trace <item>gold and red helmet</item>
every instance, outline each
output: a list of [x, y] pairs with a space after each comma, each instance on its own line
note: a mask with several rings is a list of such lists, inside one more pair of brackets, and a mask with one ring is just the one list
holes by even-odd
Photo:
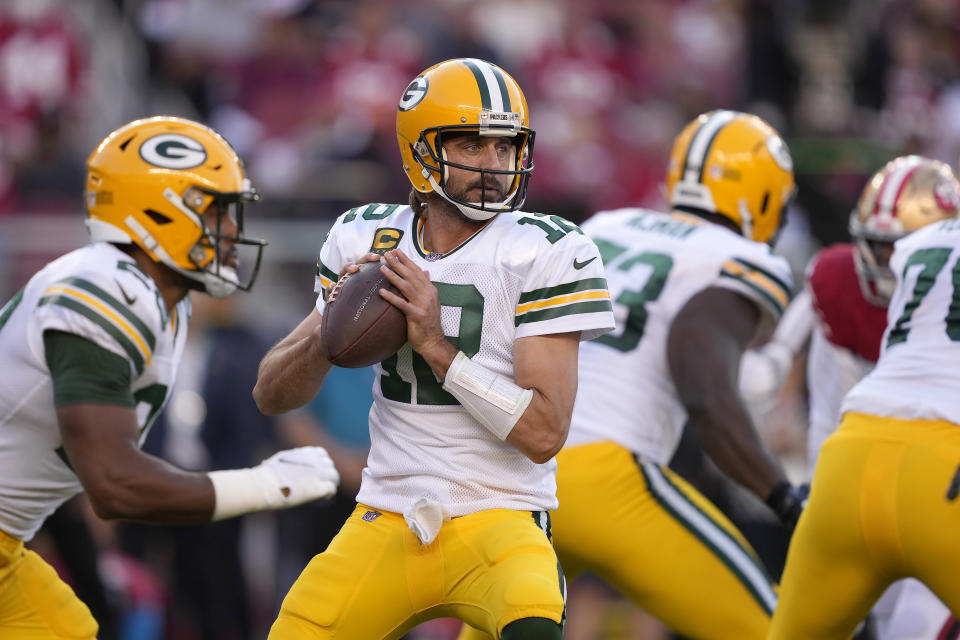
[[[519, 209], [525, 200], [528, 183], [533, 169], [533, 146], [535, 133], [530, 127], [530, 116], [526, 100], [519, 86], [513, 78], [497, 65], [475, 58], [461, 58], [442, 62], [427, 69], [409, 84], [398, 105], [397, 135], [404, 170], [414, 189], [422, 193], [435, 192], [456, 206], [468, 217], [475, 220], [486, 220], [501, 212]], [[465, 133], [512, 138], [514, 142], [513, 168], [509, 170], [481, 169], [448, 162], [443, 146], [444, 137]], [[502, 202], [468, 202], [447, 192], [448, 167], [476, 171], [484, 180], [486, 174], [508, 175], [513, 177], [506, 197]]]
[[[260, 196], [251, 186], [237, 153], [220, 134], [200, 123], [176, 117], [159, 116], [132, 121], [110, 133], [88, 157], [85, 202], [88, 217], [86, 223], [92, 241], [138, 245], [152, 259], [199, 283], [199, 288], [216, 297], [225, 297], [237, 289], [249, 290], [257, 276], [265, 240], [243, 237], [243, 203], [258, 201]], [[241, 282], [235, 270], [221, 261], [219, 242], [222, 237], [237, 245], [253, 245], [257, 251], [255, 264], [246, 282]], [[207, 228], [201, 214], [212, 205], [221, 208], [216, 230]], [[236, 235], [227, 236], [221, 233], [220, 224], [223, 215], [230, 215], [237, 225]]]
[[895, 287], [895, 277], [889, 267], [889, 259], [896, 240], [928, 224], [956, 216], [960, 207], [960, 185], [948, 164], [914, 154], [893, 159], [873, 175], [864, 188], [849, 221], [850, 233], [856, 245], [855, 262], [862, 290], [867, 299], [879, 305], [887, 305]]
[[666, 182], [668, 202], [673, 209], [693, 213], [715, 214], [730, 220], [747, 239], [773, 244], [786, 216], [786, 209], [795, 192], [795, 183], [792, 160], [788, 147], [774, 128], [757, 116], [737, 111], [715, 110], [701, 115], [688, 124], [676, 138], [670, 156]]

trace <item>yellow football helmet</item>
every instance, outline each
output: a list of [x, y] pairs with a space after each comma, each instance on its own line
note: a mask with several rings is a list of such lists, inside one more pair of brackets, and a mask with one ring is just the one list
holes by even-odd
[[[414, 189], [422, 193], [435, 192], [456, 206], [468, 217], [474, 220], [487, 220], [500, 212], [518, 210], [525, 200], [528, 183], [533, 167], [533, 148], [535, 133], [530, 127], [530, 117], [526, 100], [519, 86], [511, 76], [494, 64], [476, 58], [462, 58], [442, 62], [427, 69], [409, 84], [398, 105], [397, 134], [404, 170]], [[448, 162], [442, 144], [444, 135], [467, 132], [487, 136], [502, 136], [514, 138], [515, 154], [513, 170], [484, 170]], [[469, 202], [451, 195], [445, 190], [449, 166], [485, 174], [511, 175], [513, 179], [506, 198], [501, 202]]]
[[917, 155], [908, 155], [893, 159], [871, 177], [862, 192], [857, 204], [850, 217], [850, 232], [856, 245], [855, 262], [862, 290], [866, 298], [876, 304], [884, 306], [888, 303], [896, 284], [894, 275], [889, 267], [889, 259], [896, 240], [928, 224], [956, 216], [960, 207], [960, 184], [948, 164]]
[[738, 111], [717, 110], [702, 114], [686, 126], [676, 139], [671, 152], [666, 181], [667, 198], [673, 209], [698, 214], [716, 214], [733, 222], [744, 237], [760, 242], [773, 244], [786, 216], [786, 208], [795, 192], [793, 164], [789, 150], [777, 131], [759, 117]]
[[[261, 198], [245, 176], [241, 160], [229, 143], [215, 131], [197, 122], [174, 117], [159, 116], [131, 122], [113, 131], [101, 142], [88, 158], [85, 202], [88, 216], [86, 223], [92, 241], [138, 245], [152, 259], [199, 283], [199, 288], [216, 297], [224, 297], [238, 289], [249, 290], [257, 276], [265, 240], [243, 237], [243, 204]], [[256, 262], [246, 282], [241, 282], [235, 270], [221, 261], [219, 242], [222, 237], [238, 245], [254, 245], [257, 249]], [[201, 215], [212, 203], [221, 208], [216, 229], [207, 229]], [[235, 237], [221, 234], [220, 223], [223, 215], [230, 215], [238, 227]]]

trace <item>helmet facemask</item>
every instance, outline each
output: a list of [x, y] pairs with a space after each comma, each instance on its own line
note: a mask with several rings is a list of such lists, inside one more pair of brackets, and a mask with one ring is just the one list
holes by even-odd
[[888, 304], [896, 285], [895, 275], [888, 264], [893, 251], [893, 243], [905, 234], [901, 233], [872, 233], [859, 222], [856, 210], [851, 217], [850, 231], [855, 243], [854, 262], [863, 295], [872, 304], [883, 306]]
[[[168, 264], [184, 276], [199, 283], [203, 291], [216, 298], [227, 297], [237, 290], [250, 291], [259, 272], [265, 240], [243, 236], [244, 216], [244, 203], [260, 201], [260, 193], [246, 185], [246, 190], [233, 192], [221, 192], [202, 186], [190, 186], [181, 199], [169, 189], [164, 194], [177, 208], [186, 207], [195, 217], [203, 232], [186, 255], [196, 270], [191, 270]], [[222, 241], [229, 241], [235, 251], [238, 247], [253, 247], [257, 254], [249, 260], [239, 260], [239, 265], [253, 264], [246, 268], [246, 275], [242, 280], [235, 267], [228, 265], [231, 256], [222, 254]], [[212, 207], [216, 213], [216, 222], [211, 229], [204, 215]], [[223, 219], [229, 220], [236, 231], [228, 234]]]
[[[501, 212], [518, 210], [525, 201], [529, 180], [533, 170], [533, 149], [535, 132], [516, 123], [512, 125], [498, 125], [475, 127], [447, 126], [432, 127], [422, 131], [413, 150], [413, 157], [421, 164], [423, 177], [428, 180], [436, 193], [455, 206], [467, 217], [476, 221], [486, 221]], [[479, 135], [485, 137], [509, 137], [515, 150], [511, 163], [514, 169], [485, 169], [449, 161], [442, 143], [464, 135]], [[497, 201], [487, 200], [488, 189], [483, 188], [480, 202], [471, 202], [448, 191], [449, 168], [454, 168], [479, 174], [480, 184], [487, 185], [490, 176], [511, 176], [512, 180], [503, 199]]]

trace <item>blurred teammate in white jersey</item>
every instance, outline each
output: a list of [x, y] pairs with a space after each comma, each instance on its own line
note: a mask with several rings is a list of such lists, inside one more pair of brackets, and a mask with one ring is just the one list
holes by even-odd
[[683, 129], [673, 147], [666, 181], [671, 214], [633, 208], [597, 213], [582, 226], [599, 247], [614, 303], [617, 331], [581, 345], [578, 393], [568, 442], [558, 456], [558, 508], [553, 520], [555, 548], [569, 579], [590, 570], [682, 635], [695, 638], [764, 638], [776, 599], [769, 576], [742, 535], [705, 497], [667, 468], [686, 423], [697, 430], [707, 452], [722, 470], [769, 502], [791, 528], [802, 504], [778, 464], [759, 440], [736, 388], [739, 357], [762, 323], [777, 321], [790, 295], [790, 272], [786, 261], [770, 250], [795, 189], [791, 157], [780, 135], [759, 117], [734, 111], [715, 111], [700, 116]]
[[[68, 499], [84, 490], [98, 516], [164, 523], [207, 522], [258, 510], [287, 507], [334, 493], [339, 477], [324, 449], [315, 446], [280, 452], [253, 469], [187, 473], [139, 450], [154, 419], [166, 404], [178, 370], [188, 330], [191, 289], [220, 298], [252, 286], [265, 242], [243, 236], [243, 204], [258, 199], [235, 152], [218, 133], [198, 123], [170, 116], [133, 121], [107, 136], [88, 159], [85, 200], [91, 244], [60, 257], [39, 271], [0, 311], [0, 545], [0, 638], [27, 640], [46, 638], [94, 639], [98, 628], [87, 607], [36, 553], [23, 549], [49, 515]], [[238, 246], [256, 250], [249, 279], [240, 281]]]
[[332, 365], [323, 358], [320, 331], [326, 288], [357, 261], [384, 256], [383, 270], [404, 296], [381, 293], [406, 314], [409, 343], [378, 365], [370, 418], [371, 446], [355, 510], [325, 552], [313, 558], [285, 598], [270, 639], [343, 638], [370, 640], [399, 637], [418, 623], [436, 617], [457, 617], [497, 638], [533, 640], [561, 638], [566, 586], [549, 538], [549, 510], [556, 508], [555, 455], [565, 441], [576, 391], [578, 344], [614, 328], [612, 308], [596, 246], [574, 225], [556, 216], [520, 212], [531, 170], [534, 135], [525, 99], [517, 83], [499, 67], [479, 59], [454, 59], [433, 66], [412, 81], [399, 102], [397, 128], [403, 167], [412, 185], [408, 204], [371, 204], [351, 209], [337, 219], [319, 253], [316, 309], [262, 361], [255, 397], [263, 412], [278, 413], [303, 405], [315, 394]]
[[[955, 500], [960, 483], [960, 406], [956, 402], [960, 376], [955, 364], [960, 350], [953, 346], [960, 337], [957, 285], [960, 281], [960, 230], [954, 218], [960, 205], [960, 187], [947, 165], [914, 156], [897, 159], [875, 175], [862, 195], [852, 227], [870, 226], [860, 251], [870, 251], [857, 259], [873, 271], [866, 294], [892, 292], [877, 365], [841, 401], [842, 421], [838, 430], [812, 451], [819, 449], [809, 506], [792, 541], [783, 578], [780, 605], [774, 617], [771, 638], [847, 638], [884, 591], [895, 581], [910, 576], [918, 578], [957, 613], [960, 597], [955, 575], [960, 559], [952, 533], [960, 522], [960, 510]], [[886, 633], [887, 637], [955, 637], [948, 622], [922, 632], [904, 628]], [[883, 280], [889, 249], [883, 243], [922, 225], [928, 225], [896, 241], [887, 274], [889, 286]], [[823, 318], [829, 317], [830, 297], [821, 296]], [[906, 619], [921, 612], [905, 611]]]
[[[741, 371], [743, 381], [762, 381], [763, 385], [748, 385], [770, 394], [758, 404], [770, 404], [792, 366], [794, 356], [809, 341], [807, 380], [809, 410], [808, 465], [811, 478], [822, 443], [839, 425], [843, 398], [876, 364], [886, 323], [887, 307], [896, 282], [888, 264], [894, 241], [926, 225], [957, 214], [950, 193], [955, 181], [948, 165], [918, 156], [905, 156], [889, 162], [868, 181], [851, 216], [850, 230], [854, 243], [833, 244], [816, 254], [807, 268], [805, 291], [791, 302], [772, 339], [749, 360], [745, 357]], [[895, 582], [871, 611], [878, 640], [932, 639], [952, 620], [945, 606], [918, 581], [910, 580]], [[756, 367], [765, 358], [771, 366]]]

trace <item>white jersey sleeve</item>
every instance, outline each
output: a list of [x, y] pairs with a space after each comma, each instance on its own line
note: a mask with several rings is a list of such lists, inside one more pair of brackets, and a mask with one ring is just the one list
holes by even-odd
[[769, 320], [776, 322], [782, 315], [790, 298], [792, 279], [789, 265], [784, 258], [774, 253], [770, 247], [758, 243], [745, 242], [739, 243], [722, 264], [717, 278], [711, 285], [736, 291], [754, 301]]
[[[138, 377], [151, 363], [166, 314], [158, 304], [154, 287], [148, 285], [140, 278], [146, 278], [132, 267], [105, 272], [96, 265], [88, 265], [67, 276], [52, 281], [41, 291], [34, 314], [34, 337], [41, 336], [46, 330], [56, 330], [78, 335], [126, 359], [130, 364], [132, 377]], [[121, 262], [121, 266], [133, 263]]]
[[581, 340], [589, 340], [612, 330], [612, 307], [598, 248], [592, 241], [576, 229], [554, 243], [550, 250], [539, 253], [524, 280], [516, 309], [516, 337], [573, 331], [581, 331]]

